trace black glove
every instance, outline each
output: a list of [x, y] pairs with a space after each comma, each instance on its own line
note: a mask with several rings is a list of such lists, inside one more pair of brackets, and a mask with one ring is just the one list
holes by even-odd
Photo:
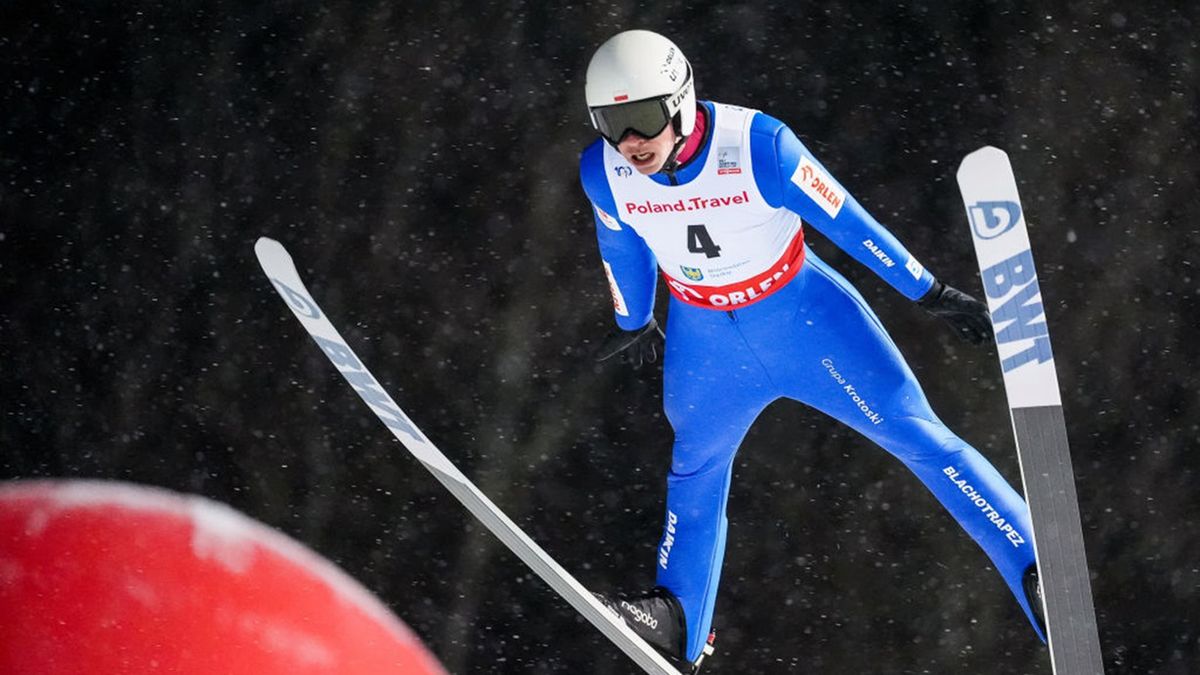
[[653, 363], [658, 359], [657, 346], [665, 337], [656, 320], [653, 318], [642, 328], [631, 331], [618, 329], [608, 335], [595, 351], [595, 358], [598, 363], [619, 355], [632, 364], [634, 368], [639, 368], [645, 363]]
[[941, 318], [950, 323], [962, 339], [977, 344], [982, 344], [993, 338], [993, 328], [987, 306], [973, 297], [935, 279], [933, 287], [917, 303], [932, 314]]

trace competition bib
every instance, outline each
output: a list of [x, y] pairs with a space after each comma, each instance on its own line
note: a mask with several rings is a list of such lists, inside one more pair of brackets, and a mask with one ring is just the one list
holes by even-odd
[[661, 185], [649, 178], [633, 172], [618, 151], [605, 145], [605, 161], [618, 217], [636, 231], [653, 251], [670, 292], [678, 299], [689, 304], [712, 309], [729, 309], [754, 303], [785, 284], [797, 273], [805, 258], [801, 218], [789, 210], [768, 205], [756, 187], [750, 153], [750, 129], [755, 110], [714, 103], [713, 133], [704, 166], [694, 180], [681, 186]]

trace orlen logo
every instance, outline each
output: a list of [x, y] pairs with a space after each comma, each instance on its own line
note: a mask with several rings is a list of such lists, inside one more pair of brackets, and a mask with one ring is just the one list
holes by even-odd
[[971, 222], [976, 235], [982, 239], [992, 239], [1000, 236], [1012, 228], [1021, 218], [1021, 209], [1019, 204], [1009, 201], [980, 201], [968, 207]]
[[837, 216], [845, 200], [845, 194], [820, 167], [807, 157], [801, 157], [799, 164], [790, 180], [795, 184], [832, 218]]

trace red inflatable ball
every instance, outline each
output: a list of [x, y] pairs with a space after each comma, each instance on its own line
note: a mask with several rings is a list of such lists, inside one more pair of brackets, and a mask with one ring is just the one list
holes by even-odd
[[295, 541], [220, 504], [202, 498], [120, 483], [63, 480], [0, 483], [0, 672], [6, 675], [117, 674], [238, 675], [381, 674], [444, 675], [444, 670], [408, 628], [363, 587], [331, 563]]

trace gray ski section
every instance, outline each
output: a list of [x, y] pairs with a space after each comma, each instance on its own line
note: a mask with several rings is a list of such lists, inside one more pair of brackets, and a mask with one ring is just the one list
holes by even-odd
[[[313, 299], [301, 279], [289, 254], [277, 241], [262, 236], [256, 244], [255, 250], [261, 266], [289, 308], [363, 400], [413, 456], [485, 526], [537, 575], [648, 674], [655, 675], [680, 675], [679, 671], [594, 598], [592, 594], [544, 551], [492, 502], [432, 444], [382, 388], [348, 346]], [[321, 341], [336, 342], [341, 363], [327, 352]], [[563, 649], [573, 649], [573, 645], [564, 645]], [[348, 361], [354, 364], [344, 369]]]
[[[1030, 510], [1035, 550], [1039, 569], [1052, 667], [1056, 675], [1094, 675], [1104, 673], [1083, 543], [1081, 523], [1055, 366], [1050, 352], [1048, 330], [1031, 329], [1025, 334], [1020, 326], [1036, 317], [1014, 318], [1010, 313], [1004, 320], [1011, 330], [994, 324], [1025, 491]], [[965, 156], [957, 175], [989, 304], [994, 313], [1003, 303], [1015, 301], [1014, 290], [1002, 283], [1004, 276], [1019, 270], [1026, 280], [1013, 280], [1015, 284], [1037, 283], [1035, 271], [1023, 265], [1032, 265], [1032, 254], [1024, 214], [1010, 160], [1004, 151], [987, 145]], [[1009, 361], [1022, 349], [1038, 348], [1037, 360]], [[1018, 256], [1024, 256], [1017, 269], [1007, 267]], [[1035, 310], [1034, 302], [1025, 302], [1022, 311]], [[1036, 309], [1044, 321], [1044, 311], [1038, 299]]]
[[1034, 527], [1034, 537], [1046, 613], [1050, 627], [1049, 642], [1053, 671], [1057, 675], [1097, 675], [1103, 673], [1103, 668], [1076, 491], [1062, 406], [1040, 406], [1011, 409], [1018, 450], [1022, 475]]

